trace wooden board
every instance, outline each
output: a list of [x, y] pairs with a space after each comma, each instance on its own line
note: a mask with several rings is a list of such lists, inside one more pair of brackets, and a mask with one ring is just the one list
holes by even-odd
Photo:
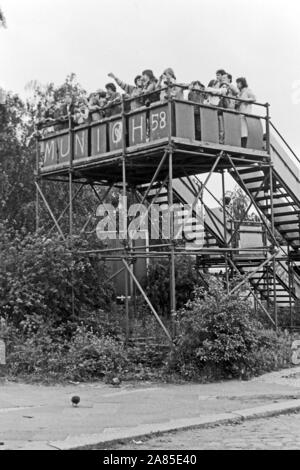
[[213, 109], [205, 108], [200, 108], [201, 133], [201, 140], [205, 142], [219, 143], [219, 126], [217, 110]]
[[133, 146], [141, 143], [145, 143], [147, 138], [147, 122], [146, 111], [133, 115], [128, 118], [129, 141], [129, 146]]
[[93, 156], [108, 152], [107, 151], [107, 125], [105, 124], [100, 124], [102, 125], [95, 126], [91, 128], [91, 155]]
[[150, 110], [149, 120], [150, 132], [150, 140], [152, 141], [167, 137], [168, 137], [169, 127], [169, 113], [168, 106], [167, 104], [160, 107], [156, 107]]
[[70, 153], [71, 149], [70, 140], [70, 135], [68, 134], [58, 138], [58, 159], [59, 163], [66, 163], [70, 161]]
[[83, 158], [88, 156], [88, 129], [83, 129], [76, 131], [74, 134], [74, 159], [78, 159]]
[[40, 142], [40, 152], [42, 160], [43, 166], [45, 167], [55, 165], [58, 163], [58, 157], [59, 153], [58, 146], [58, 138], [54, 139], [50, 139], [43, 141]]
[[190, 104], [179, 103], [175, 102], [175, 112], [176, 132], [176, 136], [192, 140], [195, 140], [195, 124], [194, 105]]
[[116, 120], [109, 122], [109, 150], [111, 151], [121, 149], [123, 145], [122, 120], [120, 119], [116, 119]]
[[262, 123], [260, 119], [255, 117], [246, 117], [246, 121], [248, 129], [248, 133], [247, 148], [255, 149], [259, 150], [263, 150], [264, 146], [263, 135], [263, 128]]
[[237, 146], [240, 147], [241, 145], [241, 120], [240, 115], [235, 114], [231, 113], [223, 112], [224, 128], [225, 135], [224, 142], [225, 145]]

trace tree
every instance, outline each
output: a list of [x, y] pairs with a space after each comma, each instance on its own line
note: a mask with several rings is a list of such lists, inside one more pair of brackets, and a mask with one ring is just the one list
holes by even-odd
[[6, 20], [2, 10], [0, 6], [0, 27], [2, 27], [6, 28]]
[[[62, 101], [67, 91], [71, 92], [75, 100], [86, 93], [77, 80], [75, 74], [70, 74], [62, 84], [57, 86], [52, 83], [43, 85], [35, 81], [30, 82], [26, 89], [32, 91], [31, 96], [25, 104], [17, 95], [8, 93], [6, 97], [6, 105], [0, 105], [0, 220], [6, 220], [9, 226], [17, 230], [24, 230], [32, 233], [35, 229], [35, 191], [34, 178], [36, 147], [34, 135], [35, 124], [47, 104], [47, 100], [51, 97], [56, 101]], [[82, 190], [78, 199], [74, 204], [74, 231], [78, 233], [91, 213], [91, 208], [97, 209], [97, 200], [91, 188], [87, 186]], [[43, 191], [54, 213], [58, 217], [68, 202], [68, 186], [61, 183], [43, 182]], [[53, 222], [42, 201], [40, 207], [40, 226], [44, 227], [46, 231], [52, 226]], [[59, 222], [66, 233], [68, 229], [67, 216]]]
[[34, 161], [34, 146], [26, 144], [28, 132], [30, 132], [30, 123], [26, 118], [26, 105], [18, 96], [8, 93], [6, 96], [6, 101], [5, 105], [0, 105], [0, 202], [0, 219], [8, 221], [11, 226], [20, 228], [27, 223], [25, 214], [34, 197], [33, 175]]
[[231, 215], [234, 220], [239, 221], [243, 220], [246, 221], [258, 221], [259, 219], [256, 213], [250, 210], [246, 213], [247, 209], [250, 204], [250, 199], [240, 187], [236, 186], [230, 193], [226, 194], [225, 200], [227, 199], [228, 204], [227, 207]]

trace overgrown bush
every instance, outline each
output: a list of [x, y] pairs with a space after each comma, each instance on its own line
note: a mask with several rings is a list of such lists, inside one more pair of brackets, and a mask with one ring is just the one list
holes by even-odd
[[102, 316], [97, 315], [98, 321], [95, 320], [95, 329], [91, 325], [90, 318], [88, 324], [81, 323], [77, 326], [69, 322], [57, 326], [41, 317], [29, 317], [20, 324], [18, 328], [13, 325], [8, 326], [5, 336], [7, 345], [8, 355], [7, 359], [9, 376], [28, 378], [32, 381], [40, 380], [48, 382], [69, 380], [76, 381], [81, 381], [103, 379], [108, 381], [115, 376], [125, 379], [150, 379], [159, 376], [167, 352], [166, 348], [158, 348], [156, 343], [145, 343], [133, 342], [125, 346], [125, 338], [114, 329], [101, 322]]
[[290, 340], [288, 334], [277, 334], [273, 331], [265, 330], [262, 324], [254, 318], [252, 305], [241, 297], [239, 293], [227, 294], [221, 281], [215, 278], [210, 278], [208, 292], [201, 289], [196, 290], [194, 300], [190, 301], [177, 315], [177, 332], [176, 347], [169, 359], [169, 369], [174, 370], [188, 378], [202, 377], [207, 379], [224, 377], [241, 377], [248, 378], [253, 375], [286, 366], [290, 356]]
[[[36, 235], [7, 232], [2, 225], [0, 232], [0, 314], [6, 317], [8, 321], [17, 325], [30, 314], [61, 322], [79, 317], [84, 312], [90, 312], [100, 308], [109, 308], [113, 295], [112, 285], [108, 281], [108, 274], [105, 264], [94, 258], [83, 255], [73, 255], [66, 243], [56, 238], [50, 239]], [[84, 248], [84, 241], [76, 240], [76, 249]], [[74, 294], [74, 311], [72, 307], [72, 298]]]
[[55, 379], [64, 380], [93, 380], [102, 378], [111, 373], [122, 374], [128, 362], [123, 342], [111, 337], [97, 334], [89, 327], [80, 324], [69, 339], [63, 333], [60, 328], [56, 328], [46, 323], [42, 323], [38, 329], [32, 334], [22, 334], [11, 329], [8, 333], [8, 367], [11, 375], [31, 376], [33, 378], [47, 380]]
[[[147, 288], [147, 294], [153, 305], [159, 313], [165, 316], [170, 312], [170, 265], [169, 260], [162, 259], [151, 264], [148, 271]], [[196, 267], [196, 263], [194, 258], [190, 256], [177, 256], [175, 262], [176, 292], [176, 298], [177, 308], [180, 309], [185, 305], [187, 301], [191, 299], [196, 286], [202, 281]]]

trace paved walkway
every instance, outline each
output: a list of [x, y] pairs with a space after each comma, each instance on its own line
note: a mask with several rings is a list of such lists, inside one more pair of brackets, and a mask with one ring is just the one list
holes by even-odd
[[[220, 419], [238, 410], [245, 410], [278, 403], [275, 407], [288, 400], [300, 399], [300, 367], [263, 376], [247, 382], [241, 381], [231, 381], [214, 384], [159, 385], [150, 383], [136, 384], [122, 384], [119, 389], [100, 383], [59, 386], [42, 386], [8, 382], [0, 383], [0, 449], [19, 449], [23, 448], [50, 449], [66, 449], [115, 439], [123, 436], [127, 438], [136, 434], [137, 430], [148, 432], [176, 427], [176, 423], [181, 423], [180, 427], [187, 427], [192, 424], [197, 425], [198, 421], [212, 420], [216, 415]], [[75, 394], [80, 396], [81, 401], [77, 409], [71, 406], [70, 397]]]

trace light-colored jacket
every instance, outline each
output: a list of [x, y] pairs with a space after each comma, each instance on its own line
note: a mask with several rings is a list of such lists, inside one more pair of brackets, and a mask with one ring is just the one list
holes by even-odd
[[[131, 98], [137, 98], [141, 95], [143, 91], [142, 88], [137, 87], [126, 83], [116, 77], [115, 78], [116, 83], [120, 86], [120, 88], [124, 90], [127, 95]], [[137, 109], [138, 108], [142, 106], [143, 104], [142, 100], [136, 99], [137, 100], [133, 100], [130, 102], [130, 106], [131, 110]]]
[[248, 103], [237, 102], [236, 108], [239, 112], [249, 114], [253, 113], [252, 112], [252, 102], [256, 102], [256, 97], [253, 93], [249, 87], [245, 88], [243, 88], [239, 93], [237, 97], [238, 98], [243, 100], [252, 101]]
[[225, 88], [216, 89], [216, 88], [211, 87], [207, 87], [206, 86], [205, 91], [214, 93], [214, 95], [208, 95], [207, 99], [205, 104], [208, 104], [214, 106], [219, 106], [221, 97], [225, 95], [226, 95], [227, 91]]

